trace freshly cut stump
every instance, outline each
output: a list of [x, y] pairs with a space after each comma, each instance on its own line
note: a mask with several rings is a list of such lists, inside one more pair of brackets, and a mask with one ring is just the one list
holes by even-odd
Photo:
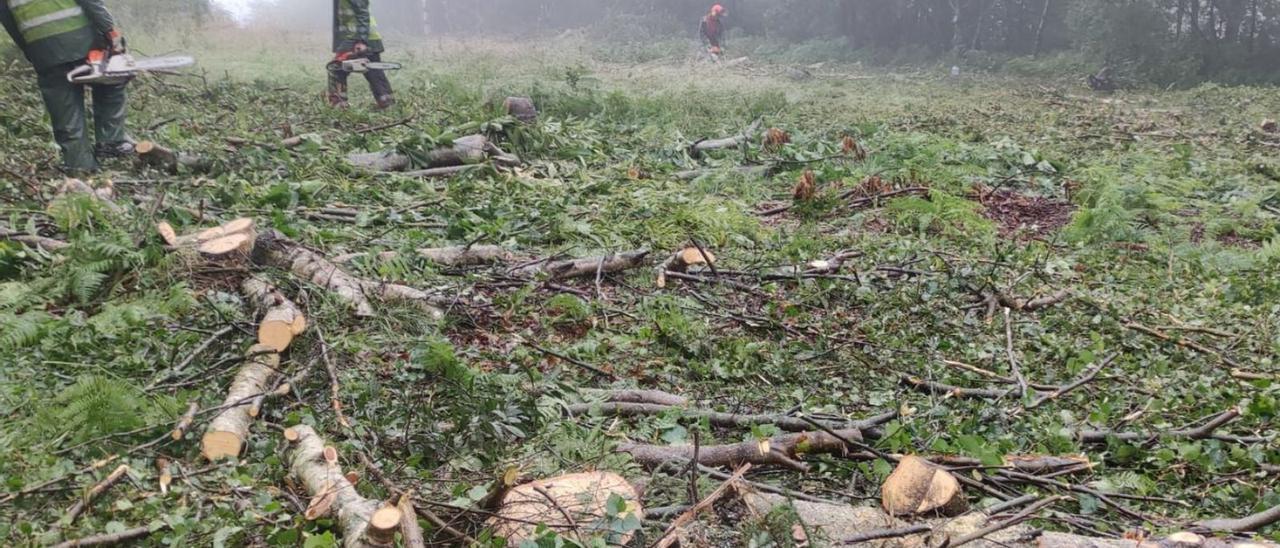
[[350, 548], [383, 547], [394, 546], [395, 534], [399, 529], [403, 512], [395, 506], [362, 497], [342, 472], [335, 458], [326, 458], [326, 453], [337, 455], [332, 447], [327, 447], [324, 440], [308, 425], [298, 425], [285, 430], [285, 437], [295, 445], [290, 461], [292, 473], [301, 481], [313, 498], [311, 507], [308, 511], [308, 519], [314, 519], [330, 513], [335, 516], [343, 537], [343, 547]]
[[247, 234], [232, 234], [207, 241], [200, 244], [197, 249], [205, 259], [215, 261], [225, 261], [229, 260], [236, 261], [246, 260], [251, 256], [254, 240]]
[[910, 455], [901, 459], [896, 469], [886, 480], [882, 488], [882, 505], [887, 512], [895, 516], [926, 514], [936, 512], [943, 515], [953, 516], [967, 511], [968, 505], [958, 480], [949, 472], [921, 457]]
[[254, 399], [268, 390], [272, 382], [279, 374], [280, 357], [273, 348], [263, 345], [255, 345], [248, 350], [249, 359], [236, 375], [223, 405], [224, 409], [210, 423], [202, 440], [202, 454], [210, 461], [238, 457], [248, 436], [250, 426], [253, 420], [249, 412]]
[[[517, 546], [526, 540], [534, 539], [537, 524], [543, 524], [562, 535], [582, 542], [591, 537], [609, 533], [606, 527], [607, 503], [611, 495], [616, 494], [627, 503], [623, 515], [632, 514], [643, 520], [643, 511], [636, 488], [619, 475], [606, 472], [592, 472], [565, 475], [531, 482], [512, 488], [503, 499], [501, 507], [487, 523], [497, 535], [506, 538], [509, 546]], [[633, 535], [628, 533], [608, 539], [610, 545], [622, 546], [627, 544]]]

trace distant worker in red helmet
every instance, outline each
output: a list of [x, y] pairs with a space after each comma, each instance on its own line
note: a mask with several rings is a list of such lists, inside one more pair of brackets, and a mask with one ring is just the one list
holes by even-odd
[[701, 19], [699, 30], [702, 42], [713, 59], [718, 59], [722, 52], [723, 32], [724, 34], [723, 24], [721, 19], [728, 13], [722, 4], [715, 4], [711, 8], [709, 13]]

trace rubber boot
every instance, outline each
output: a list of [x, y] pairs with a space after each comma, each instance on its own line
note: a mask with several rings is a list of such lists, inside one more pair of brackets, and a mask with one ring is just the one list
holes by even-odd
[[340, 65], [336, 63], [330, 63], [327, 68], [329, 72], [327, 93], [326, 95], [329, 106], [336, 108], [344, 109], [348, 107], [347, 81], [350, 73], [339, 69]]

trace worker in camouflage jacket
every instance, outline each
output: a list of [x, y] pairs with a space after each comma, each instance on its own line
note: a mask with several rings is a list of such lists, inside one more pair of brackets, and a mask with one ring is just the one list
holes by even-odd
[[73, 172], [90, 172], [98, 169], [98, 157], [126, 155], [133, 152], [133, 145], [126, 133], [126, 93], [124, 84], [91, 84], [96, 150], [90, 143], [87, 132], [84, 85], [69, 83], [67, 73], [85, 62], [91, 51], [107, 50], [114, 54], [125, 52], [125, 42], [102, 0], [0, 0], [0, 22], [37, 72], [37, 82], [50, 117], [55, 139], [61, 150], [64, 167]]
[[[329, 76], [328, 101], [331, 106], [343, 108], [348, 106], [347, 81], [350, 73], [342, 70], [341, 60], [362, 57], [376, 63], [381, 61], [381, 54], [384, 50], [383, 42], [370, 11], [370, 0], [333, 0], [333, 50], [336, 55], [335, 60], [328, 65]], [[386, 109], [394, 104], [393, 90], [385, 72], [381, 70], [369, 70], [365, 75], [379, 109]]]

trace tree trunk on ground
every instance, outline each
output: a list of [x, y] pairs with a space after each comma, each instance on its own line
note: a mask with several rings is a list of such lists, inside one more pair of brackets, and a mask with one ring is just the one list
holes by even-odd
[[50, 238], [43, 237], [36, 235], [30, 235], [0, 227], [0, 240], [7, 240], [42, 249], [46, 251], [57, 251], [65, 248], [69, 246], [67, 242]]
[[838, 437], [823, 431], [781, 435], [765, 440], [744, 442], [735, 444], [703, 446], [696, 448], [692, 445], [672, 446], [626, 443], [619, 445], [616, 451], [630, 454], [636, 462], [646, 467], [653, 468], [669, 462], [684, 464], [697, 457], [698, 463], [709, 467], [736, 466], [746, 463], [761, 465], [779, 465], [800, 471], [808, 471], [808, 465], [797, 460], [803, 454], [844, 454], [849, 447], [845, 440], [860, 443], [863, 439], [861, 428], [834, 431]]
[[331, 292], [352, 306], [359, 317], [371, 317], [376, 314], [367, 296], [372, 295], [384, 300], [405, 302], [417, 306], [436, 319], [444, 316], [437, 304], [443, 305], [448, 299], [438, 298], [421, 290], [397, 284], [370, 281], [352, 276], [318, 253], [312, 251], [291, 240], [277, 231], [271, 230], [260, 235], [255, 256], [257, 262], [287, 271]]
[[253, 417], [249, 414], [253, 399], [270, 389], [272, 381], [279, 376], [280, 357], [273, 348], [263, 345], [255, 345], [248, 350], [248, 361], [238, 372], [223, 403], [224, 409], [210, 422], [202, 441], [202, 452], [206, 459], [213, 461], [225, 458], [237, 458], [248, 436]]
[[277, 352], [284, 352], [296, 336], [304, 332], [307, 326], [307, 320], [300, 307], [273, 286], [258, 278], [250, 277], [242, 282], [241, 289], [243, 293], [259, 312], [261, 316], [258, 331], [258, 343], [273, 348]]
[[639, 250], [614, 255], [559, 261], [554, 261], [549, 263], [541, 262], [515, 269], [509, 272], [511, 276], [521, 278], [530, 278], [543, 274], [547, 275], [551, 280], [557, 280], [577, 277], [594, 276], [598, 273], [602, 275], [625, 271], [644, 265], [650, 252], [646, 250]]
[[729, 137], [717, 139], [701, 140], [696, 142], [690, 146], [689, 151], [690, 156], [697, 157], [709, 151], [732, 148], [737, 148], [751, 141], [758, 132], [763, 120], [759, 118], [742, 132], [736, 135]]
[[300, 425], [289, 428], [286, 436], [293, 444], [293, 450], [290, 460], [290, 470], [305, 486], [308, 492], [313, 496], [312, 509], [327, 508], [335, 517], [343, 536], [342, 544], [345, 548], [394, 547], [395, 535], [401, 524], [402, 512], [395, 506], [362, 497], [343, 473], [336, 461], [336, 454], [310, 426]]

